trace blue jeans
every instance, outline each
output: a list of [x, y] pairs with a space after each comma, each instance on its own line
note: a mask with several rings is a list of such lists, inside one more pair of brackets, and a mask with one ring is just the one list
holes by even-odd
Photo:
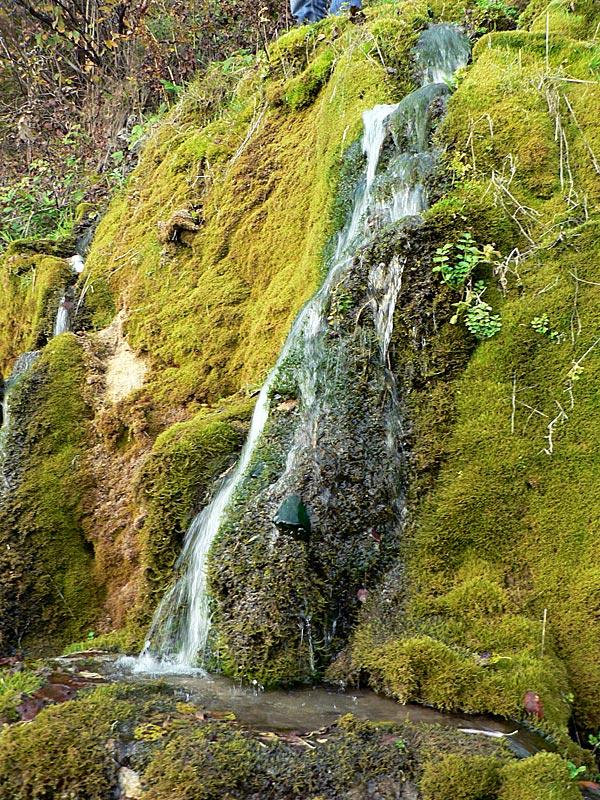
[[351, 7], [360, 8], [361, 4], [360, 0], [332, 0], [328, 9], [328, 0], [290, 0], [291, 13], [295, 20], [302, 24], [312, 23], [324, 18], [329, 14], [337, 14], [345, 8]]

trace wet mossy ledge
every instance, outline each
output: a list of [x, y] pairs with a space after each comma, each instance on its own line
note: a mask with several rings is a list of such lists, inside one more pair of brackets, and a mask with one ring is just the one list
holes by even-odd
[[62, 243], [43, 240], [14, 241], [0, 259], [0, 286], [2, 301], [0, 305], [0, 374], [9, 372], [16, 358], [24, 352], [35, 350], [45, 345], [52, 336], [56, 312], [65, 289], [73, 279], [73, 273], [65, 257], [73, 254], [73, 242]]
[[[503, 742], [450, 730], [438, 725], [363, 721], [350, 714], [315, 732], [260, 731], [239, 723], [228, 709], [211, 712], [192, 702], [179, 699], [167, 686], [155, 682], [144, 687], [119, 684], [83, 690], [75, 700], [44, 708], [30, 723], [7, 725], [0, 735], [0, 796], [14, 800], [66, 796], [75, 800], [106, 800], [123, 795], [126, 785], [134, 796], [156, 800], [220, 800], [225, 797], [241, 800], [354, 800], [361, 798], [443, 800], [575, 800], [581, 796], [564, 759], [547, 751], [518, 762]], [[29, 692], [36, 687], [30, 680]]]

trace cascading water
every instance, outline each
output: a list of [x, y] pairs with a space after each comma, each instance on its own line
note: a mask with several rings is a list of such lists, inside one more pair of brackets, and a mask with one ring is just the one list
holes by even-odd
[[[0, 470], [3, 486], [7, 487], [10, 481], [5, 474], [4, 466], [6, 454], [6, 442], [10, 428], [10, 395], [19, 379], [26, 373], [41, 354], [37, 350], [24, 353], [16, 361], [10, 376], [2, 388], [0, 415]], [[73, 287], [67, 287], [61, 297], [56, 313], [52, 333], [53, 337], [69, 331], [71, 324], [71, 310], [73, 306], [74, 292]], [[76, 254], [68, 259], [69, 264], [74, 275], [78, 275], [83, 271], [84, 261], [80, 255]]]
[[29, 370], [39, 356], [39, 351], [31, 351], [23, 354], [16, 360], [9, 378], [3, 386], [1, 410], [0, 439], [0, 477], [1, 481], [0, 490], [0, 495], [5, 490], [10, 488], [12, 483], [11, 478], [6, 467], [7, 443], [11, 427], [11, 395], [18, 382]]
[[[453, 72], [468, 61], [469, 42], [455, 27], [438, 24], [421, 35], [415, 54], [422, 71], [424, 85], [395, 105], [381, 105], [365, 112], [362, 145], [365, 165], [356, 187], [347, 225], [339, 235], [326, 279], [318, 292], [299, 313], [275, 365], [262, 388], [254, 412], [250, 432], [236, 468], [223, 481], [213, 500], [192, 520], [176, 568], [180, 577], [165, 595], [154, 616], [145, 647], [134, 669], [141, 671], [187, 671], [198, 663], [205, 663], [212, 618], [207, 583], [207, 556], [226, 515], [238, 503], [239, 490], [254, 478], [255, 452], [267, 425], [275, 425], [271, 399], [278, 393], [282, 375], [293, 365], [294, 400], [298, 409], [288, 434], [287, 451], [278, 479], [257, 492], [252, 511], [270, 542], [266, 549], [273, 554], [274, 513], [282, 498], [309, 498], [311, 520], [319, 530], [324, 553], [330, 545], [333, 527], [340, 525], [342, 500], [363, 486], [371, 501], [369, 512], [378, 523], [379, 532], [371, 529], [372, 541], [380, 542], [382, 529], [389, 541], [402, 524], [404, 512], [403, 481], [402, 414], [389, 358], [395, 308], [405, 266], [399, 258], [365, 267], [359, 253], [383, 227], [426, 209], [426, 180], [435, 166], [436, 156], [430, 145], [432, 129], [443, 108]], [[355, 544], [358, 533], [364, 538], [364, 520], [348, 521], [347, 544], [342, 543], [337, 570], [341, 587], [347, 580], [346, 566], [365, 550], [365, 565], [378, 556]], [[314, 670], [313, 628], [307, 600], [297, 618], [302, 642], [308, 642], [308, 670]], [[332, 599], [329, 626], [321, 632], [325, 641], [332, 641], [340, 614]], [[370, 372], [365, 385], [348, 377], [360, 375], [362, 369]], [[369, 310], [371, 322], [363, 331], [358, 324]], [[358, 444], [358, 455], [347, 450], [354, 438]], [[353, 309], [352, 320], [343, 315], [347, 305]], [[359, 296], [361, 304], [354, 315], [354, 304]]]
[[58, 307], [53, 330], [53, 336], [57, 336], [70, 330], [70, 317], [67, 296], [63, 295]]

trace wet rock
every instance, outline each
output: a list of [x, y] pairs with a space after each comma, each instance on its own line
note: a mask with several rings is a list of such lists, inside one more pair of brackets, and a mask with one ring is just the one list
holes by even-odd
[[285, 498], [281, 504], [273, 520], [274, 523], [280, 531], [294, 535], [301, 539], [306, 540], [309, 536], [311, 527], [309, 513], [304, 503], [299, 495], [292, 494]]
[[120, 796], [123, 800], [137, 800], [142, 797], [142, 789], [141, 780], [139, 774], [133, 770], [127, 767], [121, 767], [118, 772], [118, 783]]
[[281, 411], [288, 413], [296, 409], [298, 405], [298, 401], [295, 399], [290, 399], [280, 403], [276, 406], [276, 410]]

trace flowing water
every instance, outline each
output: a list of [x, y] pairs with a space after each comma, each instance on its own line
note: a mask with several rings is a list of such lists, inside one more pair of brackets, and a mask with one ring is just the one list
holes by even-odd
[[14, 365], [10, 376], [4, 385], [2, 395], [0, 426], [0, 494], [4, 491], [11, 488], [12, 482], [6, 466], [6, 457], [8, 449], [8, 439], [11, 428], [11, 395], [20, 378], [26, 373], [39, 357], [39, 350], [25, 353], [18, 357]]
[[[455, 27], [437, 24], [423, 34], [414, 52], [422, 73], [422, 86], [395, 105], [380, 105], [363, 113], [364, 132], [362, 143], [365, 166], [356, 186], [352, 209], [346, 225], [339, 235], [323, 286], [299, 313], [282, 349], [277, 362], [261, 389], [252, 419], [250, 431], [237, 466], [223, 480], [212, 501], [193, 520], [187, 532], [181, 554], [175, 568], [179, 577], [164, 597], [155, 614], [145, 648], [133, 668], [140, 672], [188, 672], [204, 661], [211, 624], [210, 601], [207, 589], [207, 558], [226, 511], [245, 477], [270, 413], [270, 395], [275, 380], [291, 354], [300, 354], [295, 376], [297, 382], [299, 414], [285, 469], [270, 494], [292, 485], [303, 464], [318, 465], [318, 433], [337, 402], [331, 395], [328, 315], [335, 290], [350, 277], [358, 253], [383, 226], [422, 212], [427, 206], [426, 180], [435, 166], [436, 154], [430, 147], [431, 132], [444, 108], [452, 75], [469, 57], [468, 41]], [[389, 265], [375, 264], [368, 274], [368, 305], [372, 312], [379, 352], [380, 370], [387, 385], [383, 459], [396, 465], [390, 472], [390, 485], [398, 485], [398, 472], [402, 461], [399, 404], [394, 377], [389, 367], [389, 353], [396, 302], [402, 283], [404, 263], [396, 257]], [[403, 498], [397, 497], [397, 518], [403, 517]], [[310, 616], [301, 633], [311, 637]], [[338, 354], [334, 368], [339, 370], [342, 360]]]
[[53, 336], [57, 336], [70, 330], [70, 316], [67, 297], [63, 295], [58, 307], [53, 330]]

